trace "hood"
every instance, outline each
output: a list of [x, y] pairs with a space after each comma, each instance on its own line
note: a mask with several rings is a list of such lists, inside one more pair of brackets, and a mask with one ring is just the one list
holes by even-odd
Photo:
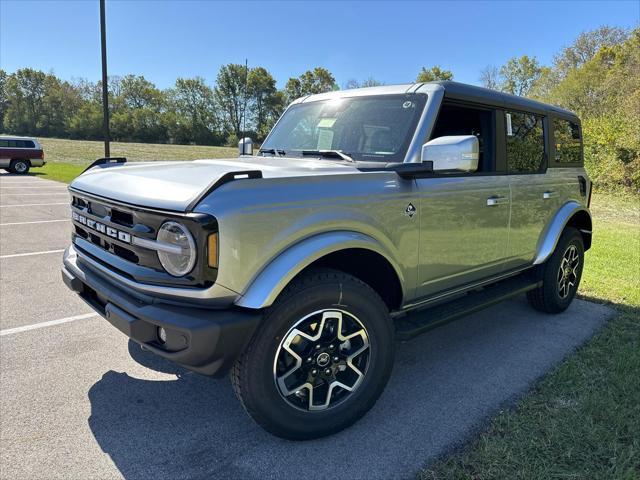
[[[279, 157], [242, 157], [233, 159], [211, 159], [191, 161], [130, 163], [123, 165], [106, 165], [95, 167], [75, 179], [71, 184], [71, 188], [91, 194], [133, 205], [161, 209], [185, 212], [190, 204], [226, 173], [260, 170], [264, 178], [275, 178], [354, 173], [359, 171], [352, 165], [323, 160]], [[240, 181], [257, 181], [255, 180], [236, 180]]]

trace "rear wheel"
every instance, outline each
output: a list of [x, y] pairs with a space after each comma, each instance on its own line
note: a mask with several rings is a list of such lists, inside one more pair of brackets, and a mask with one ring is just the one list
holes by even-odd
[[391, 372], [394, 354], [393, 328], [385, 304], [370, 287], [354, 277], [337, 271], [323, 270], [307, 274], [294, 281], [267, 312], [261, 326], [246, 350], [233, 368], [231, 377], [235, 392], [246, 410], [257, 423], [275, 435], [292, 439], [311, 439], [334, 433], [354, 423], [372, 407], [383, 390]]
[[17, 160], [12, 160], [10, 164], [10, 172], [17, 174], [27, 174], [30, 168], [30, 162], [27, 160], [19, 159]]
[[543, 286], [527, 292], [528, 299], [532, 306], [538, 310], [550, 313], [558, 313], [564, 311], [570, 304], [575, 296], [580, 282], [584, 261], [584, 248], [582, 236], [578, 230], [572, 227], [567, 227], [560, 238], [553, 254], [542, 267]]

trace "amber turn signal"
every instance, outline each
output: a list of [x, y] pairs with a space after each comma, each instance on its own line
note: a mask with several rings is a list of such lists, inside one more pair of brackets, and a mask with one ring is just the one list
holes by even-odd
[[218, 268], [218, 233], [214, 233], [208, 236], [208, 266], [214, 268]]

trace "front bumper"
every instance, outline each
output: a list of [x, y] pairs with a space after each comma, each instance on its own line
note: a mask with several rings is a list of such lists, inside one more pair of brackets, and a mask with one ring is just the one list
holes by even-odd
[[[154, 353], [201, 374], [219, 377], [226, 373], [249, 342], [261, 319], [261, 312], [238, 309], [214, 309], [176, 303], [164, 303], [155, 298], [135, 295], [116, 286], [81, 262], [73, 248], [65, 249], [62, 276], [64, 283], [114, 326], [130, 338]], [[161, 341], [158, 335], [159, 326], [166, 330], [166, 341]]]

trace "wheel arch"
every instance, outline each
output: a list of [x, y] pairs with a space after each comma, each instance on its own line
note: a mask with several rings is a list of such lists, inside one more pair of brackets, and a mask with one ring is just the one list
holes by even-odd
[[584, 247], [585, 251], [591, 247], [592, 233], [592, 221], [591, 216], [587, 208], [575, 201], [571, 201], [564, 204], [558, 211], [542, 234], [538, 243], [536, 256], [533, 263], [537, 265], [545, 262], [553, 252], [563, 231], [567, 226], [571, 226], [579, 230], [583, 238]]
[[371, 286], [383, 299], [390, 309], [399, 308], [405, 295], [402, 271], [386, 249], [374, 238], [359, 232], [341, 231], [323, 233], [298, 242], [280, 254], [260, 271], [236, 303], [240, 307], [258, 309], [270, 306], [289, 283], [298, 276], [314, 268], [331, 268], [353, 275]]

